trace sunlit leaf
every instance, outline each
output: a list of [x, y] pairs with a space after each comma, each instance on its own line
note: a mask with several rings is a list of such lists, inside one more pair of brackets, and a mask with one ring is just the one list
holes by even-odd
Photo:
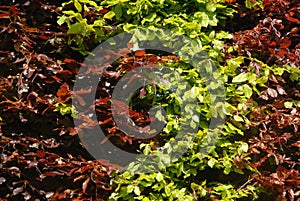
[[240, 74], [233, 78], [232, 81], [234, 83], [241, 83], [247, 81], [247, 74], [245, 73], [240, 73]]
[[110, 11], [103, 16], [103, 17], [107, 19], [110, 19], [114, 17], [115, 15], [116, 14], [112, 11]]

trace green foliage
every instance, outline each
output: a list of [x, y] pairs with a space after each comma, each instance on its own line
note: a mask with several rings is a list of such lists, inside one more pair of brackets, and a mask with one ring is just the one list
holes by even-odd
[[253, 9], [255, 8], [259, 8], [263, 9], [263, 2], [260, 0], [253, 0], [255, 1], [251, 0], [245, 0], [245, 4], [246, 8]]
[[[165, 0], [155, 1], [139, 0], [135, 2], [124, 0], [120, 1], [112, 0], [108, 0], [99, 2], [88, 0], [72, 0], [63, 4], [62, 9], [64, 15], [60, 16], [58, 20], [59, 25], [66, 23], [68, 27], [69, 43], [74, 49], [79, 51], [83, 54], [87, 54], [90, 50], [86, 43], [89, 42], [99, 43], [107, 39], [108, 37], [124, 31], [130, 31], [138, 27], [154, 27], [167, 29], [171, 29], [179, 34], [185, 34], [192, 38], [200, 39], [207, 46], [210, 42], [214, 48], [211, 51], [210, 56], [219, 54], [223, 43], [220, 39], [230, 37], [227, 33], [223, 32], [215, 33], [211, 28], [220, 25], [225, 25], [226, 19], [233, 16], [235, 10], [226, 6], [222, 0], [214, 1], [183, 1]], [[89, 40], [93, 37], [93, 41]]]
[[[72, 48], [79, 51], [83, 54], [88, 54], [86, 42], [89, 38], [93, 35], [95, 41], [101, 41], [107, 39], [105, 32], [105, 30], [112, 30], [112, 27], [107, 24], [107, 20], [108, 20], [114, 16], [114, 12], [109, 12], [103, 15], [97, 14], [96, 13], [100, 12], [104, 8], [98, 5], [95, 1], [87, 0], [72, 0], [62, 4], [63, 11], [63, 15], [59, 17], [57, 23], [60, 25], [66, 23], [68, 27], [68, 32], [66, 33], [70, 35], [68, 42], [68, 44], [72, 46]], [[91, 20], [87, 21], [89, 20], [83, 15], [88, 12], [92, 12], [99, 18]], [[65, 9], [70, 5], [74, 5], [73, 10]]]
[[55, 108], [53, 111], [59, 111], [61, 115], [66, 115], [71, 114], [71, 116], [75, 118], [77, 114], [77, 112], [75, 108], [72, 104], [62, 103], [63, 102], [58, 102], [54, 104]]
[[[290, 74], [290, 79], [294, 81], [299, 79], [300, 72], [298, 68], [286, 66], [270, 66], [254, 58], [243, 56], [239, 56], [227, 59], [224, 63], [224, 53], [222, 49], [227, 39], [233, 37], [229, 33], [215, 28], [219, 26], [224, 26], [226, 22], [236, 11], [222, 0], [211, 1], [203, 0], [190, 1], [160, 0], [138, 0], [134, 2], [126, 0], [107, 0], [99, 2], [80, 0], [72, 0], [62, 6], [64, 15], [57, 20], [59, 24], [68, 23], [69, 44], [82, 53], [87, 55], [90, 50], [85, 44], [86, 40], [92, 38], [94, 43], [99, 43], [111, 36], [124, 31], [134, 33], [132, 41], [137, 49], [139, 40], [153, 39], [158, 36], [139, 28], [145, 27], [153, 30], [164, 29], [170, 29], [178, 35], [186, 35], [195, 40], [190, 44], [183, 45], [175, 54], [181, 55], [182, 61], [166, 64], [179, 77], [184, 77], [189, 83], [192, 89], [186, 90], [186, 85], [176, 78], [170, 80], [168, 87], [164, 84], [158, 84], [160, 89], [171, 90], [169, 86], [177, 86], [177, 90], [166, 97], [168, 101], [162, 105], [167, 111], [166, 120], [159, 112], [155, 116], [161, 121], [168, 121], [161, 134], [168, 139], [162, 148], [163, 151], [151, 149], [152, 144], [141, 144], [142, 153], [138, 163], [132, 163], [124, 173], [116, 173], [114, 179], [117, 187], [108, 200], [183, 200], [206, 199], [212, 196], [216, 196], [221, 200], [227, 201], [242, 198], [253, 199], [257, 198], [258, 189], [251, 185], [236, 186], [232, 180], [226, 183], [218, 180], [211, 182], [199, 178], [202, 172], [206, 170], [220, 170], [223, 177], [235, 174], [244, 175], [246, 171], [257, 172], [249, 164], [251, 159], [247, 154], [249, 147], [246, 142], [233, 140], [243, 135], [250, 125], [250, 113], [254, 111], [258, 104], [252, 97], [260, 96], [263, 90], [269, 88], [266, 84], [272, 75], [282, 75], [286, 72]], [[207, 51], [208, 55], [214, 62], [219, 72], [212, 72], [212, 67], [208, 62], [194, 65], [199, 66], [212, 77], [214, 81], [210, 80], [209, 84], [193, 66], [186, 64], [195, 56], [203, 50]], [[174, 144], [174, 136], [180, 129], [180, 123], [191, 119], [189, 126], [193, 128], [199, 125], [199, 130], [194, 139], [187, 133], [180, 143]], [[217, 89], [220, 84], [217, 79], [225, 83], [226, 102], [217, 102], [218, 98], [209, 93], [209, 89]], [[217, 117], [226, 118], [226, 122], [219, 137], [217, 132], [209, 129], [210, 120]], [[199, 105], [190, 109], [188, 105], [184, 108], [188, 115], [181, 117], [179, 109], [183, 101], [187, 101], [192, 97], [196, 97]], [[164, 45], [172, 47], [177, 47], [173, 36], [162, 30], [160, 37], [165, 40]], [[189, 147], [188, 151], [180, 158], [171, 158], [171, 153], [178, 151], [183, 147]], [[246, 0], [245, 6], [252, 9], [262, 7], [262, 2]], [[157, 93], [153, 87], [147, 85], [146, 89], [148, 93], [143, 99], [147, 101]], [[147, 174], [133, 174], [141, 168], [148, 168], [148, 170], [160, 170]], [[95, 12], [92, 20], [81, 16], [91, 9]], [[284, 107], [290, 108], [299, 104], [299, 102], [285, 102]], [[237, 165], [235, 159], [243, 156], [242, 165]], [[235, 52], [235, 47], [229, 47], [227, 52]], [[246, 72], [238, 70], [242, 66], [247, 66]], [[150, 156], [154, 159], [151, 161], [146, 160], [144, 156]], [[197, 110], [200, 118], [192, 112]], [[165, 74], [167, 79], [170, 74]]]

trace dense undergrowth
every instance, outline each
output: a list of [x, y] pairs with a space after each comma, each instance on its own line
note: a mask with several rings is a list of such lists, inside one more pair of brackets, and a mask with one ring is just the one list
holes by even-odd
[[[29, 1], [0, 1], [0, 97], [0, 128], [1, 142], [0, 199], [8, 200], [169, 200], [299, 200], [300, 194], [299, 158], [300, 150], [299, 121], [300, 93], [299, 78], [300, 74], [299, 63], [300, 54], [299, 47], [300, 2], [280, 0], [246, 1], [223, 0], [209, 1], [177, 1], [173, 0], [147, 1], [108, 0], [104, 1], [78, 0], [55, 2], [33, 0]], [[173, 85], [192, 93], [199, 103], [199, 119], [181, 115], [179, 98], [162, 89], [163, 85], [146, 85], [138, 91], [131, 103], [130, 113], [133, 121], [140, 126], [147, 126], [152, 120], [148, 114], [149, 107], [154, 105], [153, 98], [164, 103], [168, 115], [166, 126], [158, 136], [147, 140], [138, 140], [127, 135], [114, 124], [110, 104], [113, 87], [130, 70], [146, 65], [165, 65], [189, 81], [192, 90], [186, 89], [173, 79]], [[143, 38], [157, 37], [145, 32], [133, 32], [137, 28], [149, 28], [154, 29], [169, 29], [180, 35], [186, 35], [197, 42], [192, 49], [184, 49], [170, 53], [152, 50], [136, 50], [130, 45], [125, 49], [110, 54], [120, 54], [120, 59], [107, 68], [98, 86], [95, 102], [99, 124], [93, 125], [89, 117], [77, 113], [72, 104], [72, 90], [76, 76], [83, 63], [85, 56], [102, 42], [124, 31], [133, 33], [142, 43]], [[162, 165], [160, 170], [145, 174], [135, 174], [129, 171], [122, 173], [115, 171], [121, 164], [112, 164], [108, 161], [94, 159], [82, 145], [78, 136], [78, 130], [74, 127], [73, 118], [80, 118], [87, 127], [101, 126], [110, 141], [127, 151], [160, 156]], [[200, 74], [184, 57], [175, 56], [179, 53], [191, 55], [204, 49], [218, 71], [216, 78], [224, 83], [227, 102], [213, 102], [210, 98], [208, 87], [218, 87], [219, 82], [207, 84]], [[172, 137], [179, 131], [179, 121], [196, 123], [199, 129], [193, 141], [188, 141], [186, 153], [169, 164], [168, 154], [160, 154], [160, 147], [172, 146]], [[208, 132], [210, 119], [217, 117], [224, 119], [225, 125], [216, 144], [210, 147], [210, 153], [202, 152], [203, 143]], [[165, 45], [174, 38], [164, 34]], [[87, 95], [91, 92], [85, 89], [80, 95]], [[140, 164], [132, 164], [132, 168], [140, 168]], [[163, 118], [156, 114], [156, 120]]]

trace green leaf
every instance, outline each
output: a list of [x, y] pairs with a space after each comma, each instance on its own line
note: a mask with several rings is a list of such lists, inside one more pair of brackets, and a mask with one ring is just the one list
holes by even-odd
[[238, 149], [238, 153], [241, 154], [244, 152], [247, 152], [249, 148], [248, 144], [244, 142], [243, 142], [239, 148]]
[[243, 135], [244, 134], [242, 130], [239, 129], [233, 125], [231, 123], [227, 122], [228, 128], [232, 131], [236, 131], [238, 134]]
[[246, 98], [250, 98], [251, 97], [253, 92], [251, 87], [249, 85], [245, 84], [243, 87], [244, 94]]
[[293, 102], [284, 102], [284, 107], [287, 108], [292, 108], [293, 106]]
[[163, 176], [159, 171], [156, 176], [156, 180], [159, 182], [161, 182], [163, 180]]
[[83, 7], [84, 11], [88, 12], [89, 11], [91, 10], [85, 5], [87, 4], [84, 4]]
[[76, 34], [81, 33], [84, 28], [84, 25], [82, 23], [78, 22], [77, 23], [70, 25], [69, 29], [67, 33], [68, 34]]
[[81, 12], [82, 11], [82, 7], [80, 3], [76, 0], [74, 0], [74, 5], [78, 12]]
[[227, 185], [223, 184], [224, 185], [220, 185], [214, 188], [214, 190], [219, 191], [225, 191], [231, 188], [231, 185]]
[[135, 187], [132, 185], [128, 185], [127, 188], [127, 193], [131, 193], [134, 189]]
[[233, 171], [239, 174], [244, 174], [244, 173], [241, 169], [234, 167], [233, 166]]
[[240, 56], [238, 56], [238, 57], [230, 59], [226, 61], [229, 68], [229, 69], [233, 71], [234, 70], [241, 65], [244, 61], [244, 57]]
[[158, 110], [155, 115], [155, 116], [159, 121], [163, 122], [167, 121], [165, 119], [165, 116], [163, 115], [161, 110]]
[[250, 9], [255, 7], [256, 3], [256, 1], [254, 1], [254, 4], [252, 0], [246, 0], [245, 4], [246, 8]]
[[140, 195], [141, 193], [140, 188], [137, 186], [134, 187], [134, 192], [136, 195]]
[[233, 36], [227, 32], [223, 31], [221, 31], [216, 34], [216, 39], [231, 39]]
[[216, 4], [212, 2], [208, 2], [206, 5], [206, 10], [210, 12], [214, 12], [216, 9]]
[[136, 29], [137, 27], [137, 25], [131, 24], [127, 24], [123, 26], [124, 31], [129, 32]]
[[223, 171], [224, 174], [227, 175], [231, 172], [231, 168], [230, 167], [226, 167]]
[[[97, 3], [94, 1], [88, 1], [88, 3], [92, 6], [96, 8], [97, 7], [98, 7]], [[102, 9], [104, 8], [100, 7], [98, 8]]]
[[57, 21], [58, 25], [60, 25], [60, 26], [64, 23], [65, 23], [68, 18], [69, 17], [67, 17], [63, 15], [64, 16], [60, 16]]
[[283, 74], [285, 69], [281, 67], [277, 67], [271, 70], [273, 71], [275, 75], [279, 75], [280, 76]]
[[234, 115], [233, 117], [235, 121], [242, 122], [244, 121], [242, 117], [238, 115]]
[[141, 144], [140, 147], [142, 148], [143, 147], [144, 148], [143, 151], [144, 154], [147, 155], [151, 152], [151, 145], [149, 144]]
[[95, 26], [102, 27], [104, 22], [104, 20], [102, 19], [98, 19], [100, 20], [95, 20], [93, 24], [93, 26]]
[[167, 154], [163, 154], [160, 158], [161, 161], [165, 164], [170, 164], [171, 160], [170, 155]]
[[114, 8], [113, 10], [115, 14], [117, 19], [120, 19], [123, 13], [122, 12], [122, 5], [121, 4], [117, 4]]
[[232, 81], [234, 83], [241, 83], [247, 81], [247, 74], [245, 73], [240, 73], [240, 74], [233, 78]]
[[191, 22], [187, 22], [183, 24], [186, 28], [191, 29], [195, 29], [197, 27], [197, 23]]
[[158, 15], [154, 12], [150, 14], [143, 19], [141, 23], [144, 24], [146, 22], [152, 22], [157, 16]]
[[202, 12], [197, 12], [193, 15], [197, 18], [198, 22], [202, 25], [200, 26], [207, 27], [210, 21], [209, 17], [206, 13]]
[[63, 13], [70, 16], [70, 17], [74, 17], [76, 14], [73, 10], [69, 10], [67, 11], [63, 11]]
[[210, 168], [213, 168], [215, 163], [217, 162], [216, 159], [212, 158], [207, 162], [209, 163], [207, 163]]
[[103, 16], [105, 19], [110, 19], [114, 17], [115, 15], [116, 14], [112, 11], [110, 11]]
[[164, 132], [169, 133], [172, 131], [173, 127], [173, 122], [175, 121], [170, 122], [170, 120], [167, 124], [167, 125], [166, 127], [165, 125]]
[[192, 118], [193, 121], [198, 123], [199, 121], [199, 116], [197, 115], [193, 115]]

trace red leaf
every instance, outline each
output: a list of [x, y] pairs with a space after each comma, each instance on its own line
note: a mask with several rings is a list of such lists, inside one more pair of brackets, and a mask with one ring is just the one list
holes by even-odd
[[13, 190], [13, 195], [16, 195], [22, 192], [23, 192], [23, 187], [19, 187]]
[[88, 90], [80, 90], [74, 92], [77, 94], [87, 94], [91, 93], [91, 89], [86, 89]]
[[264, 100], [268, 100], [268, 97], [266, 91], [262, 91], [260, 95], [259, 96], [260, 98]]
[[67, 102], [71, 97], [72, 92], [71, 91], [69, 88], [69, 85], [66, 83], [64, 83], [57, 92], [58, 101], [63, 102]]
[[72, 76], [73, 73], [71, 71], [67, 70], [63, 70], [63, 71], [59, 73], [60, 75], [67, 76]]
[[276, 55], [275, 50], [274, 48], [268, 48], [269, 52], [271, 53], [271, 57], [274, 57]]
[[106, 124], [114, 120], [113, 119], [111, 116], [110, 118], [106, 119], [103, 121], [99, 121], [99, 124], [102, 125]]
[[291, 22], [300, 24], [300, 21], [298, 19], [288, 16], [286, 16], [286, 20], [290, 21]]
[[27, 192], [23, 192], [25, 193], [22, 193], [24, 198], [24, 200], [30, 200], [31, 199], [31, 195]]
[[105, 177], [106, 175], [106, 173], [102, 172], [97, 171], [99, 170], [94, 169], [93, 172], [94, 173], [98, 176], [101, 177]]
[[158, 56], [154, 55], [147, 55], [146, 59], [147, 57], [147, 62], [151, 63], [155, 64], [154, 63], [159, 61], [160, 58]]
[[282, 56], [287, 54], [287, 51], [285, 49], [280, 49], [278, 52], [278, 54], [281, 58]]
[[119, 77], [121, 74], [122, 73], [120, 69], [118, 72], [112, 71], [106, 71], [105, 70], [104, 75], [110, 76], [108, 77], [113, 78], [115, 79], [119, 78]]
[[70, 128], [70, 130], [69, 131], [71, 136], [74, 136], [78, 134], [78, 130], [75, 128]]
[[290, 200], [295, 200], [294, 197], [294, 193], [293, 189], [288, 189], [288, 193]]
[[104, 14], [108, 12], [110, 10], [104, 9], [100, 10], [97, 12], [100, 14]]
[[7, 180], [3, 177], [0, 177], [0, 185], [6, 181]]
[[77, 171], [75, 172], [80, 172], [81, 174], [93, 168], [93, 166], [91, 165], [85, 165], [85, 166], [81, 168]]
[[145, 96], [147, 92], [145, 88], [142, 88], [140, 91], [139, 97], [141, 98]]
[[263, 3], [264, 7], [270, 6], [271, 4], [271, 0], [264, 0]]
[[86, 192], [86, 190], [88, 186], [90, 179], [91, 178], [87, 178], [82, 184], [82, 189], [85, 194]]
[[291, 44], [291, 40], [286, 39], [282, 41], [281, 40], [280, 47], [280, 48], [284, 49], [285, 48], [289, 48], [289, 47]]
[[126, 48], [121, 48], [123, 49], [120, 49], [118, 53], [124, 55], [129, 54], [131, 52], [130, 49]]
[[276, 47], [276, 42], [274, 41], [270, 41], [272, 42], [268, 45], [271, 47]]
[[64, 61], [64, 63], [76, 63], [76, 60], [68, 58], [65, 58]]
[[6, 90], [6, 88], [1, 86], [0, 87], [0, 92], [5, 92]]
[[26, 31], [26, 32], [33, 33], [38, 33], [41, 31], [37, 28], [25, 27], [22, 29]]
[[41, 175], [45, 176], [43, 177], [49, 177], [47, 176], [52, 177], [56, 176], [58, 175], [54, 172], [47, 172]]
[[58, 158], [59, 157], [55, 154], [51, 154], [53, 153], [49, 154], [48, 158], [54, 160]]
[[143, 57], [145, 54], [145, 49], [141, 49], [143, 50], [138, 50], [135, 52], [135, 56], [138, 57]]
[[48, 199], [54, 195], [54, 192], [47, 192], [45, 196], [47, 199]]
[[275, 86], [277, 87], [277, 90], [280, 95], [286, 95], [286, 93], [284, 89], [279, 85]]
[[101, 142], [101, 144], [102, 144], [106, 143], [109, 139], [111, 136], [112, 138], [112, 134], [110, 134], [106, 136]]
[[51, 36], [41, 35], [40, 34], [39, 39], [44, 40], [48, 40], [50, 37]]
[[54, 177], [58, 175], [63, 175], [63, 173], [55, 171], [49, 171], [51, 172], [46, 172], [41, 175], [40, 176], [41, 179], [43, 179], [47, 177]]
[[[56, 76], [52, 76], [53, 79], [59, 83], [62, 81], [61, 79]], [[45, 79], [45, 81], [46, 81], [46, 80]]]
[[133, 49], [133, 43], [131, 42], [127, 44], [127, 47], [131, 49], [132, 47]]
[[226, 3], [232, 3], [236, 2], [236, 0], [226, 0]]
[[[114, 133], [113, 134], [119, 129], [115, 126], [111, 128], [109, 128], [106, 130], [110, 133]], [[108, 137], [107, 135], [106, 138]], [[106, 141], [107, 141], [107, 140], [106, 139]]]
[[9, 13], [8, 12], [4, 14], [0, 14], [0, 19], [3, 18], [7, 18], [8, 20], [9, 16]]
[[105, 97], [107, 98], [100, 99], [96, 99], [94, 102], [94, 103], [96, 106], [99, 105], [106, 105], [110, 99], [109, 97]]
[[36, 154], [36, 156], [40, 158], [44, 158], [45, 156], [45, 152], [38, 150]]
[[300, 148], [300, 141], [296, 142], [291, 145], [299, 148]]

